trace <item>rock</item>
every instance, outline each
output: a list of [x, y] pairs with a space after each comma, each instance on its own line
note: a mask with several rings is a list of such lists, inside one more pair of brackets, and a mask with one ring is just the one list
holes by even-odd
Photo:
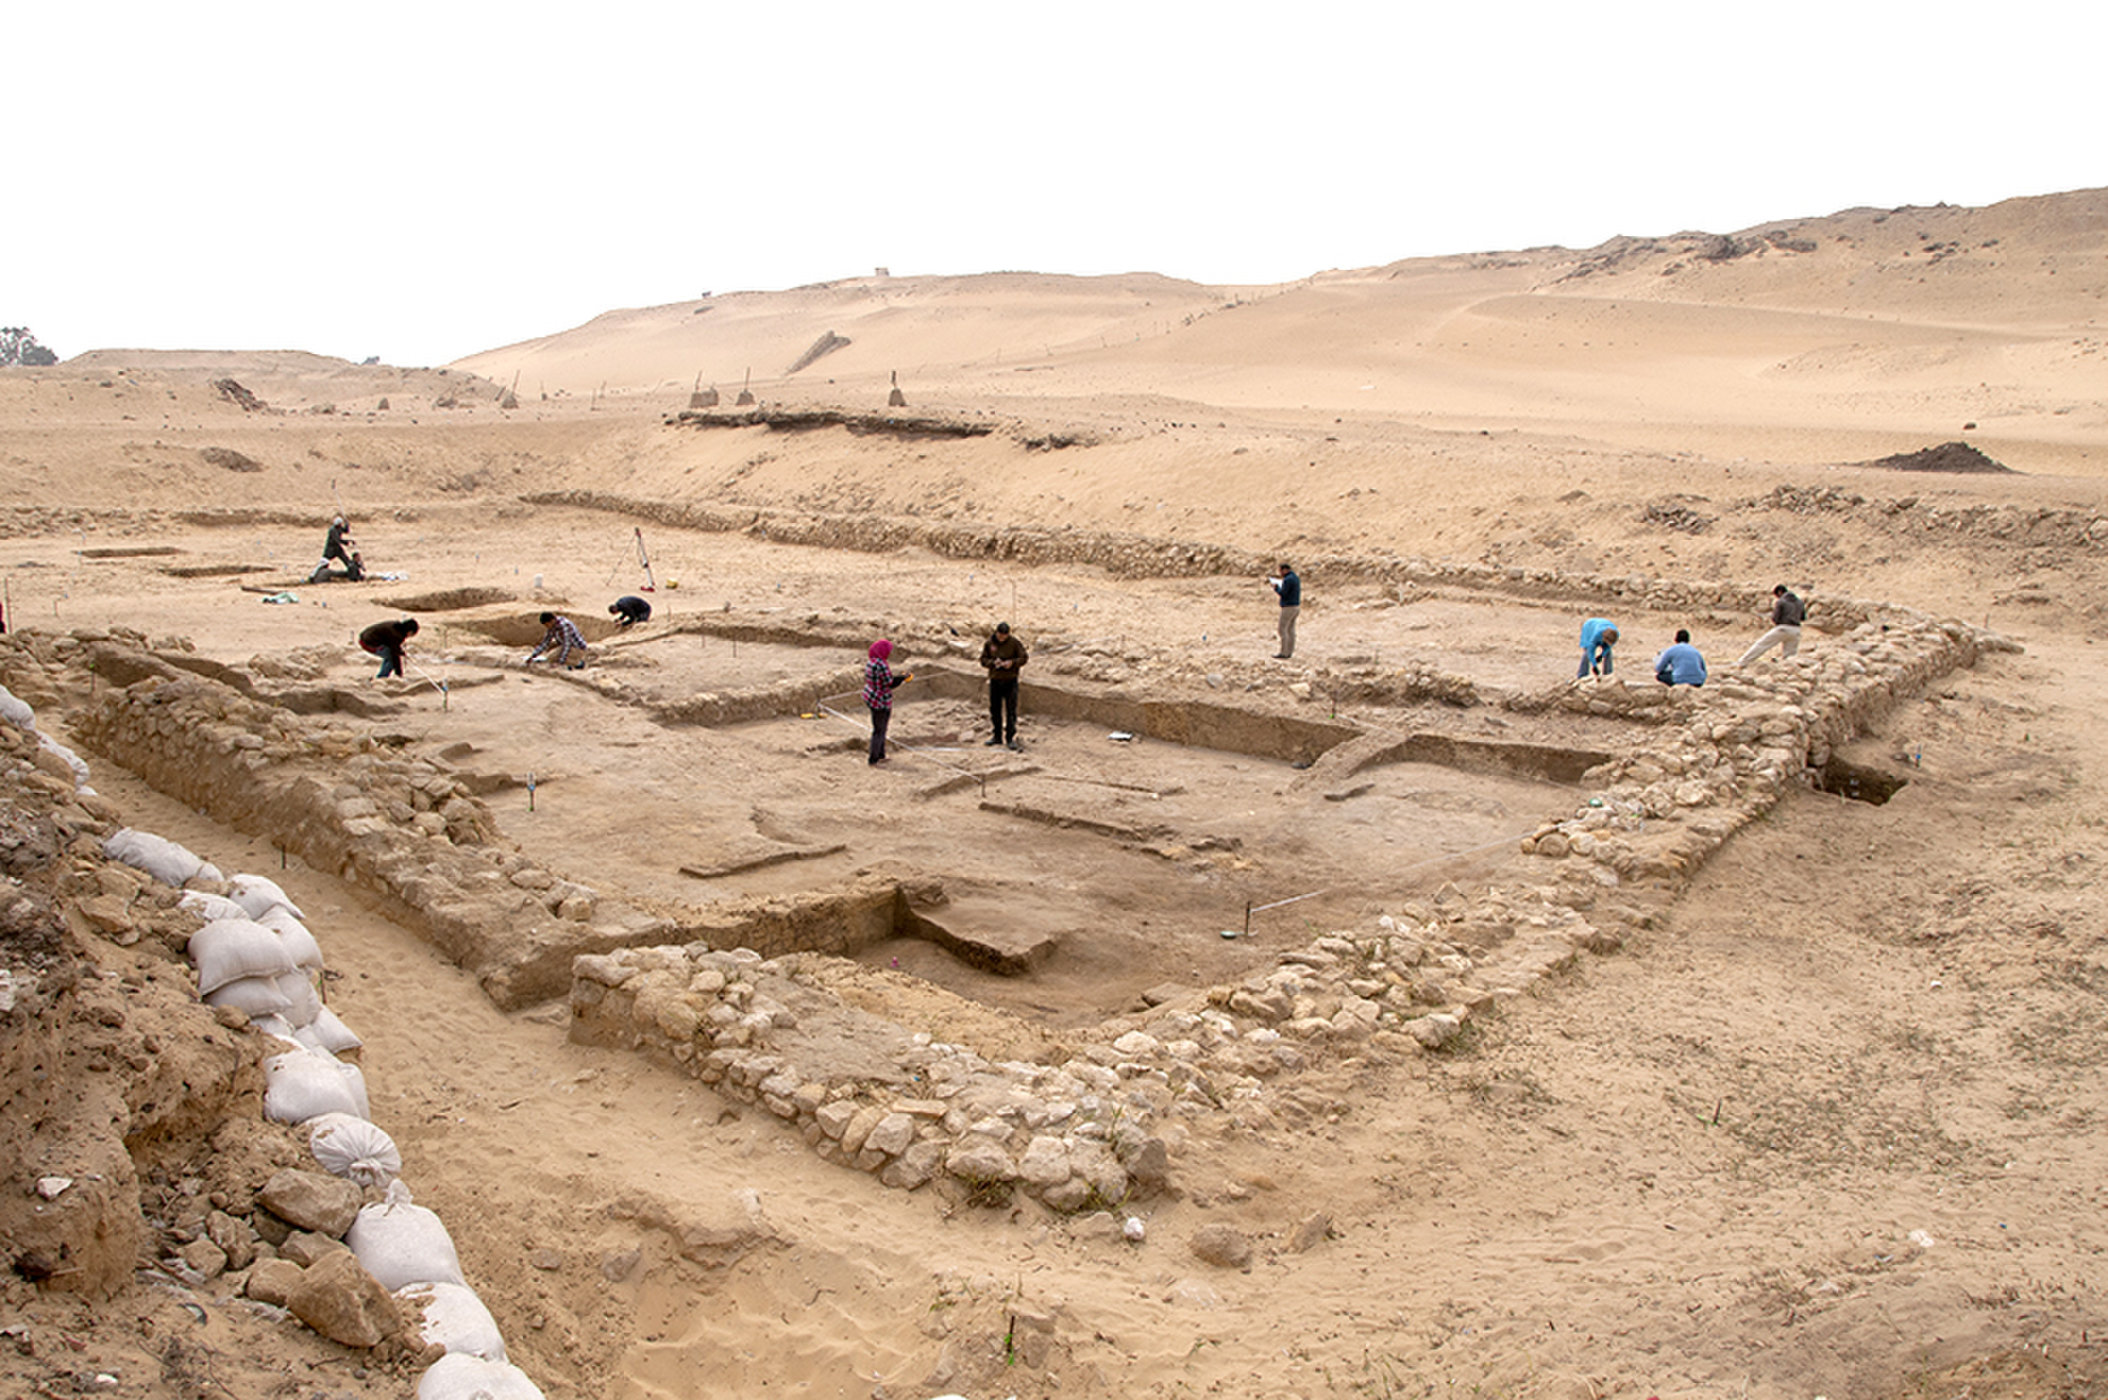
[[916, 1118], [905, 1113], [895, 1112], [884, 1115], [872, 1128], [862, 1144], [864, 1150], [880, 1152], [890, 1156], [896, 1156], [905, 1151], [914, 1139]]
[[301, 1266], [285, 1259], [269, 1259], [257, 1262], [251, 1270], [245, 1284], [245, 1295], [251, 1299], [274, 1306], [284, 1306], [302, 1278], [303, 1270]]
[[1438, 1049], [1447, 1044], [1462, 1029], [1462, 1022], [1458, 1017], [1442, 1013], [1433, 1013], [1406, 1021], [1401, 1028], [1427, 1049]]
[[552, 1272], [562, 1270], [564, 1263], [563, 1255], [555, 1249], [544, 1247], [531, 1251], [528, 1257], [529, 1264], [539, 1271]]
[[1330, 1236], [1332, 1228], [1332, 1218], [1324, 1212], [1314, 1212], [1297, 1223], [1288, 1237], [1287, 1248], [1293, 1253], [1304, 1253]]
[[957, 1144], [946, 1156], [945, 1167], [953, 1175], [972, 1183], [1015, 1180], [1020, 1174], [1018, 1167], [999, 1143], [985, 1137], [973, 1136]]
[[1223, 1268], [1248, 1269], [1252, 1263], [1253, 1251], [1250, 1239], [1234, 1227], [1223, 1223], [1213, 1223], [1202, 1227], [1189, 1238], [1189, 1246], [1195, 1256], [1207, 1263]]
[[360, 1188], [352, 1182], [323, 1173], [294, 1169], [282, 1169], [272, 1175], [257, 1199], [273, 1213], [297, 1228], [314, 1231], [340, 1239], [356, 1217], [363, 1200]]
[[310, 1266], [328, 1254], [349, 1248], [336, 1238], [309, 1231], [290, 1232], [277, 1246], [281, 1257], [303, 1268]]
[[1044, 1188], [1059, 1185], [1073, 1175], [1067, 1143], [1061, 1137], [1042, 1135], [1033, 1138], [1017, 1164], [1016, 1170], [1019, 1177], [1032, 1186]]
[[179, 1253], [185, 1264], [208, 1279], [216, 1278], [226, 1270], [229, 1257], [210, 1238], [202, 1236], [184, 1245]]
[[303, 1272], [285, 1301], [288, 1309], [316, 1332], [347, 1347], [370, 1348], [403, 1329], [403, 1320], [397, 1301], [347, 1251], [331, 1252]]
[[641, 1247], [627, 1251], [610, 1254], [601, 1260], [600, 1271], [609, 1282], [619, 1283], [628, 1279], [635, 1271], [642, 1259]]
[[222, 1211], [215, 1210], [207, 1217], [206, 1228], [208, 1236], [225, 1254], [228, 1268], [234, 1270], [246, 1269], [255, 1261], [257, 1252], [255, 1238], [249, 1226]]
[[1123, 1134], [1116, 1140], [1115, 1149], [1118, 1162], [1135, 1181], [1146, 1187], [1161, 1187], [1168, 1181], [1170, 1164], [1167, 1145], [1161, 1137]]

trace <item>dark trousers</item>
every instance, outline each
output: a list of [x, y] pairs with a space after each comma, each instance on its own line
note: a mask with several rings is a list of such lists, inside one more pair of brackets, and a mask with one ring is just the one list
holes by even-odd
[[886, 738], [891, 715], [890, 708], [869, 707], [872, 718], [872, 731], [869, 749], [869, 763], [876, 764], [886, 757]]
[[1017, 726], [1019, 683], [1017, 679], [990, 679], [989, 708], [993, 737], [999, 741], [1015, 739]]

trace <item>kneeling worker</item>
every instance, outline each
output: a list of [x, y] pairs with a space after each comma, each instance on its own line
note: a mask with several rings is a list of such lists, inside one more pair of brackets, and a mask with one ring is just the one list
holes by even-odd
[[1701, 653], [1691, 644], [1689, 630], [1679, 628], [1675, 634], [1675, 642], [1657, 655], [1653, 664], [1657, 680], [1664, 685], [1703, 686], [1707, 678], [1707, 668]]
[[557, 663], [567, 669], [583, 669], [586, 659], [587, 643], [575, 625], [567, 618], [548, 611], [539, 614], [539, 620], [546, 630], [540, 642], [524, 661], [530, 665], [552, 647], [558, 648]]
[[619, 626], [626, 629], [636, 623], [648, 621], [652, 613], [650, 602], [634, 595], [624, 595], [608, 608], [609, 613], [617, 618]]
[[381, 658], [383, 664], [376, 678], [402, 677], [404, 650], [407, 639], [420, 631], [420, 623], [414, 618], [404, 618], [399, 620], [381, 622], [370, 625], [359, 634], [358, 643], [362, 650]]
[[989, 700], [992, 736], [985, 746], [1006, 745], [1013, 750], [1022, 749], [1016, 738], [1020, 671], [1028, 658], [1027, 649], [1013, 633], [1008, 622], [1000, 622], [984, 645], [979, 661], [989, 675]]

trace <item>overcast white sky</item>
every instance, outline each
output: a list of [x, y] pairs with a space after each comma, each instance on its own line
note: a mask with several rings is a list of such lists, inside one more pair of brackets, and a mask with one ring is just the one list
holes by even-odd
[[2108, 44], [2108, 5], [2071, 1], [1634, 5], [1304, 0], [1300, 3], [760, 3], [483, 4], [11, 0], [0, 8], [0, 51], [10, 55], [0, 228], [0, 324], [27, 325], [62, 356], [102, 347], [293, 349], [427, 365], [577, 324], [604, 310], [866, 274], [1152, 271], [1214, 283], [1262, 283], [1414, 256], [1751, 225], [1860, 205], [1967, 204], [2108, 184], [2098, 63]]

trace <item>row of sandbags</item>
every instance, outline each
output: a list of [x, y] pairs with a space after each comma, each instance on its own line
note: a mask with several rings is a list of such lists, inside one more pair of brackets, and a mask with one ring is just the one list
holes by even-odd
[[386, 1132], [371, 1122], [364, 1078], [358, 1065], [340, 1057], [357, 1051], [362, 1042], [321, 1000], [322, 952], [300, 909], [273, 880], [242, 874], [223, 881], [218, 870], [172, 841], [126, 828], [106, 841], [106, 853], [171, 884], [211, 881], [227, 893], [186, 888], [179, 902], [205, 920], [187, 945], [202, 1001], [243, 1011], [255, 1027], [287, 1044], [286, 1050], [265, 1060], [265, 1113], [271, 1120], [308, 1127], [310, 1152], [324, 1170], [366, 1188], [385, 1190], [385, 1199], [362, 1207], [343, 1238], [357, 1260], [419, 1323], [423, 1344], [443, 1346], [447, 1354], [423, 1373], [416, 1400], [544, 1400], [540, 1388], [507, 1360], [502, 1336], [488, 1310], [464, 1279], [454, 1244], [436, 1213], [415, 1204], [401, 1179], [401, 1155]]
[[0, 719], [36, 736], [40, 747], [58, 757], [72, 772], [75, 790], [91, 793], [88, 765], [72, 750], [37, 728], [34, 709], [4, 686], [0, 686]]

